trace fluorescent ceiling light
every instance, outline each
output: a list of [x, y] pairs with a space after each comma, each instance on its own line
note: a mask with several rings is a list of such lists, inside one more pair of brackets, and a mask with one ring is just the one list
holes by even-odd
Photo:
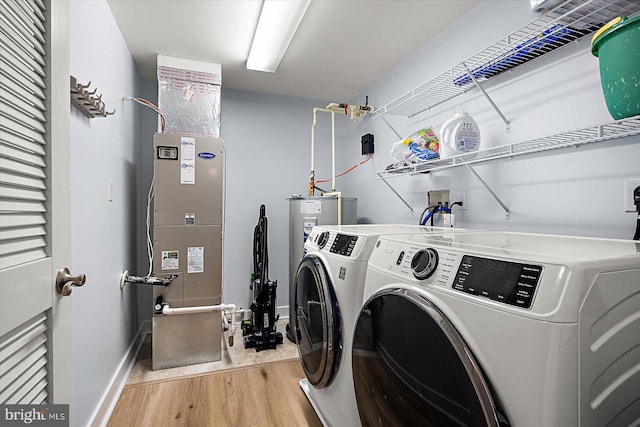
[[311, 0], [265, 0], [262, 9], [247, 62], [247, 69], [275, 73], [277, 68], [295, 33], [309, 5]]

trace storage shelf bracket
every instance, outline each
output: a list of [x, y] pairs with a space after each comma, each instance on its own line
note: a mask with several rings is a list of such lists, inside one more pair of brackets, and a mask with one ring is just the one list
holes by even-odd
[[469, 69], [465, 63], [461, 64], [467, 72], [469, 77], [470, 77], [474, 84], [484, 96], [498, 114], [505, 124], [506, 126], [506, 132], [510, 132], [510, 122], [504, 115], [482, 86], [478, 81], [474, 75]]
[[381, 176], [381, 173], [377, 173], [378, 176], [391, 190], [407, 207], [410, 210], [412, 217], [415, 216], [415, 212], [409, 203], [395, 190], [391, 184], [389, 184], [385, 178]]
[[493, 197], [503, 209], [505, 212], [505, 219], [507, 220], [511, 219], [511, 214], [510, 210], [506, 205], [493, 190], [475, 170], [468, 162], [462, 162], [477, 178]]
[[[392, 185], [387, 182], [381, 175], [381, 173], [377, 173], [377, 175], [392, 191], [408, 208], [410, 210], [412, 217], [416, 215], [413, 209], [409, 203], [394, 189]], [[387, 121], [385, 117], [382, 117], [382, 119], [387, 125], [396, 135], [399, 139], [402, 139], [402, 137], [391, 124]]]

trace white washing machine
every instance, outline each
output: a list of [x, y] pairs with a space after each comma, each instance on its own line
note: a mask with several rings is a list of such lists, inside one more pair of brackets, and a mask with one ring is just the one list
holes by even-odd
[[365, 283], [362, 308], [356, 320], [352, 348], [352, 372], [359, 416], [363, 425], [478, 426], [636, 426], [640, 424], [640, 242], [514, 233], [483, 232], [454, 234], [447, 236], [381, 236], [371, 255]]
[[295, 311], [297, 315], [295, 326], [299, 355], [306, 377], [299, 383], [325, 426], [358, 426], [359, 421], [352, 379], [351, 364], [351, 341], [356, 316], [362, 304], [363, 288], [369, 257], [380, 235], [401, 233], [418, 235], [431, 234], [439, 235], [452, 233], [451, 229], [405, 225], [352, 225], [348, 226], [315, 226], [305, 244], [306, 253], [298, 267], [295, 286]]

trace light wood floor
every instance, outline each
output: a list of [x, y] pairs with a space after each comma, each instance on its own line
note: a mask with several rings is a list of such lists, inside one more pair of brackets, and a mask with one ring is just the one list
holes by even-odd
[[156, 426], [222, 427], [231, 426], [271, 426], [284, 427], [321, 426], [319, 419], [299, 386], [298, 381], [305, 376], [298, 360], [289, 360], [269, 363], [248, 368], [238, 368], [200, 376], [141, 384], [134, 384], [125, 386], [108, 424], [109, 427], [133, 426], [139, 427]]

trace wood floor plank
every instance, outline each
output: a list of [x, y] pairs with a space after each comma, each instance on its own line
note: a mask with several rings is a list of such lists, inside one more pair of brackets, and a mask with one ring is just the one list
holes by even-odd
[[305, 376], [298, 360], [291, 360], [260, 365], [254, 367], [150, 384], [125, 386], [107, 426], [111, 427], [134, 426], [188, 426], [192, 427], [225, 426], [241, 427], [252, 426], [293, 426], [321, 426], [319, 419], [298, 384], [299, 379]]

